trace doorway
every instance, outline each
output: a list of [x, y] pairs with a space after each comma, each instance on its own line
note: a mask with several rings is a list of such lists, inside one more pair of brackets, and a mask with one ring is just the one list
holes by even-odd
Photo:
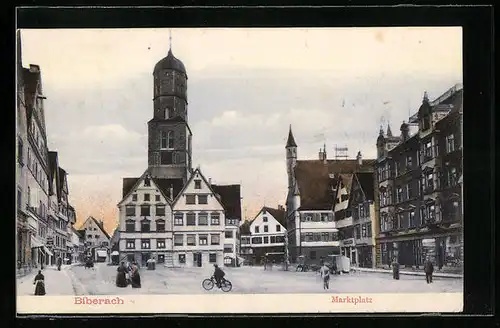
[[147, 262], [150, 258], [150, 253], [142, 253], [141, 266], [146, 266]]
[[193, 253], [193, 266], [198, 267], [202, 267], [202, 253]]

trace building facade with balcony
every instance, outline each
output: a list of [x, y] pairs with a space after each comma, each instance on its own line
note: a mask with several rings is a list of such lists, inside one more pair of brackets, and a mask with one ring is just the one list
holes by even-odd
[[[297, 160], [297, 146], [290, 127], [286, 148], [286, 156], [288, 179], [288, 190], [286, 211], [287, 223], [288, 250], [290, 262], [297, 262], [299, 256], [305, 258], [307, 262], [319, 263], [322, 258], [326, 258], [330, 255], [340, 254], [340, 248], [339, 231], [337, 227], [335, 216], [335, 209], [336, 199], [340, 197], [343, 208], [347, 206], [348, 194], [341, 194], [342, 190], [338, 190], [341, 174], [350, 174], [358, 172], [373, 172], [373, 160], [365, 160], [361, 161], [349, 159], [327, 159], [326, 146], [320, 149], [318, 160]], [[337, 220], [345, 218], [345, 209], [336, 208], [343, 214], [339, 214]]]
[[[377, 185], [379, 192], [380, 233], [377, 239], [380, 245], [379, 265], [389, 265], [395, 257], [401, 265], [416, 267], [420, 267], [428, 256], [432, 259], [438, 268], [455, 262], [461, 255], [459, 251], [461, 240], [461, 194], [458, 178], [461, 173], [461, 167], [460, 120], [463, 89], [458, 84], [432, 102], [426, 93], [417, 114], [410, 118], [409, 123], [418, 125], [418, 132], [410, 136], [409, 124], [402, 122], [400, 137], [386, 136], [381, 132], [377, 140], [378, 158], [375, 165], [377, 172]], [[448, 177], [454, 177], [449, 181]]]
[[249, 264], [263, 264], [267, 253], [267, 260], [281, 263], [285, 258], [286, 253], [285, 246], [285, 237], [287, 233], [285, 216], [286, 212], [282, 205], [277, 208], [263, 207], [259, 212], [254, 219], [245, 223], [240, 230], [241, 238], [241, 243], [240, 254]]

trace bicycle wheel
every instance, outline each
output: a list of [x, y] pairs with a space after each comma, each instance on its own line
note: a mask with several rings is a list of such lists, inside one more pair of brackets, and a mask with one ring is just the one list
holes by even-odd
[[205, 290], [209, 290], [213, 289], [214, 285], [214, 282], [210, 279], [205, 279], [204, 281], [203, 279], [202, 286]]
[[232, 283], [230, 281], [226, 280], [224, 280], [221, 284], [221, 288], [224, 292], [228, 292], [232, 290]]

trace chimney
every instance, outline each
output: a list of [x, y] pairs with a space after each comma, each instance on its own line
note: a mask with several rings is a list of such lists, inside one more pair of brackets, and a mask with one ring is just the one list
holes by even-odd
[[210, 186], [212, 185], [212, 180], [210, 176], [208, 180], [210, 181], [208, 181]]
[[359, 150], [356, 157], [357, 161], [357, 163], [360, 167], [362, 164], [362, 155], [360, 151]]
[[169, 195], [172, 200], [174, 197], [173, 185], [171, 185], [169, 189]]
[[323, 152], [321, 148], [320, 147], [318, 154], [318, 158], [320, 161], [323, 160]]
[[40, 71], [39, 65], [30, 64], [29, 67], [29, 71], [33, 73], [39, 73]]

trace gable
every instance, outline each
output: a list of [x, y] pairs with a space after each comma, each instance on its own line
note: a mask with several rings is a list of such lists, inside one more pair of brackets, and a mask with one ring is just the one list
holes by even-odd
[[[213, 211], [224, 211], [224, 207], [221, 201], [201, 172], [200, 169], [196, 169], [193, 173], [188, 181], [173, 203], [173, 207], [177, 210], [198, 210], [205, 209]], [[206, 197], [206, 204], [200, 201]], [[194, 204], [190, 204], [190, 200], [194, 199]]]
[[[277, 209], [270, 208], [264, 207], [257, 215], [249, 224], [249, 228], [251, 232], [255, 232], [255, 227], [257, 226], [261, 227], [267, 225], [270, 233], [276, 232], [276, 226], [279, 225], [281, 226], [280, 232], [284, 231], [286, 227], [284, 217], [285, 219], [285, 212]], [[263, 233], [265, 229], [261, 228], [259, 233]], [[264, 218], [267, 218], [267, 222], [264, 222]]]
[[[135, 181], [134, 185], [130, 188], [128, 192], [118, 205], [119, 206], [130, 203], [133, 203], [134, 205], [141, 204], [146, 204], [150, 205], [159, 203], [155, 201], [156, 195], [160, 195], [160, 204], [170, 205], [170, 200], [161, 187], [156, 183], [158, 183], [157, 179], [150, 178], [147, 169], [142, 176], [138, 179], [132, 178], [124, 178], [124, 185], [126, 184], [125, 179], [134, 179]], [[150, 200], [145, 202], [144, 196], [145, 194], [149, 194]], [[133, 200], [134, 195], [137, 195], [137, 200]], [[126, 182], [130, 185], [130, 180]]]

